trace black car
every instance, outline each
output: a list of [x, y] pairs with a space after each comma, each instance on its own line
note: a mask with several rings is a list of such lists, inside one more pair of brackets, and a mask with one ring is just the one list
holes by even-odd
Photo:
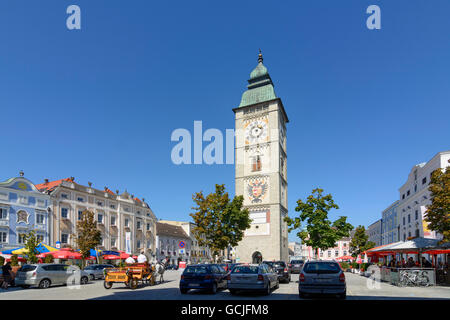
[[218, 289], [227, 289], [227, 278], [226, 280], [227, 273], [222, 267], [216, 264], [197, 264], [195, 265], [188, 265], [181, 276], [179, 287], [182, 294], [186, 294], [190, 289], [205, 289], [209, 291], [214, 294], [216, 293]]
[[291, 266], [291, 272], [294, 273], [300, 273], [303, 267], [304, 261], [305, 260], [293, 260], [290, 262]]
[[263, 261], [263, 263], [268, 265], [277, 273], [279, 281], [282, 282], [289, 283], [291, 280], [291, 272], [290, 270], [284, 261]]

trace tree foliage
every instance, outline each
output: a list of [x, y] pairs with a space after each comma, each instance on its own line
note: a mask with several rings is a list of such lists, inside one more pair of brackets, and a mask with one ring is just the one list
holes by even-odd
[[192, 197], [197, 206], [191, 208], [196, 211], [190, 214], [196, 225], [193, 230], [199, 245], [209, 247], [214, 254], [219, 254], [219, 252], [231, 246], [235, 246], [242, 240], [245, 230], [249, 228], [251, 223], [249, 215], [248, 209], [242, 209], [244, 199], [243, 196], [235, 196], [231, 201], [225, 190], [225, 185], [216, 185], [215, 192], [210, 194], [205, 197], [202, 192], [194, 193]]
[[10, 259], [11, 265], [12, 266], [18, 266], [19, 264], [18, 255], [14, 254], [13, 254]]
[[375, 247], [375, 243], [371, 241], [368, 241], [368, 236], [366, 232], [365, 227], [361, 225], [359, 225], [355, 230], [355, 232], [350, 243], [350, 251], [353, 257], [356, 257], [363, 252], [374, 247]]
[[46, 255], [45, 255], [44, 259], [44, 263], [54, 263], [54, 257], [50, 254]]
[[[331, 194], [323, 195], [323, 189], [317, 188], [311, 192], [313, 193], [307, 197], [306, 203], [299, 199], [295, 211], [300, 212], [300, 216], [293, 219], [286, 217], [285, 220], [289, 226], [288, 231], [290, 232], [296, 229], [300, 229], [297, 235], [305, 244], [312, 247], [315, 251], [318, 249], [325, 250], [329, 248], [334, 247], [336, 242], [343, 237], [348, 237], [350, 232], [354, 227], [346, 221], [348, 217], [342, 216], [334, 222], [329, 221], [328, 212], [332, 209], [340, 209], [334, 201]], [[306, 228], [302, 229], [302, 222], [306, 222]]]
[[450, 242], [450, 166], [447, 166], [445, 171], [439, 168], [432, 173], [429, 188], [431, 195], [431, 205], [428, 204], [424, 221], [428, 223], [428, 228], [443, 235], [443, 239], [442, 242]]
[[37, 246], [39, 245], [39, 241], [36, 235], [36, 231], [34, 230], [30, 230], [24, 237], [25, 243], [25, 247], [27, 250], [27, 255], [26, 253], [27, 258], [27, 262], [30, 263], [34, 264], [38, 262], [38, 260], [37, 256], [39, 253], [38, 249], [37, 251]]
[[101, 232], [97, 228], [97, 223], [95, 219], [95, 214], [89, 210], [85, 210], [82, 214], [82, 219], [77, 222], [77, 236], [76, 243], [82, 255], [83, 261], [90, 256], [90, 250], [93, 249], [101, 243]]

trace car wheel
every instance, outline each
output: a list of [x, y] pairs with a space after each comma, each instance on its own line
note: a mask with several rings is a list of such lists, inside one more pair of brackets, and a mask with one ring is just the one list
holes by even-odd
[[180, 289], [181, 294], [187, 294], [189, 289]]
[[214, 283], [213, 284], [211, 291], [212, 294], [216, 294], [217, 292], [217, 285], [218, 284]]
[[111, 289], [112, 285], [112, 282], [104, 281], [104, 285], [105, 289]]
[[270, 281], [267, 286], [267, 288], [265, 288], [264, 294], [266, 295], [270, 295], [271, 291], [270, 285]]
[[39, 286], [40, 289], [45, 289], [50, 287], [51, 283], [52, 282], [48, 279], [44, 279], [40, 281]]
[[83, 286], [84, 285], [88, 283], [89, 281], [88, 277], [84, 276], [82, 278], [81, 276], [80, 282]]
[[95, 280], [95, 277], [92, 273], [90, 276], [90, 280], [93, 281]]

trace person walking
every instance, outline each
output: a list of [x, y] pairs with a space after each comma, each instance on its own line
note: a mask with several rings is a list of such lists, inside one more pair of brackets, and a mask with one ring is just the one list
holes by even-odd
[[4, 265], [2, 266], [3, 280], [2, 286], [0, 286], [4, 289], [8, 289], [8, 287], [11, 281], [11, 275], [12, 269], [10, 261], [9, 261]]

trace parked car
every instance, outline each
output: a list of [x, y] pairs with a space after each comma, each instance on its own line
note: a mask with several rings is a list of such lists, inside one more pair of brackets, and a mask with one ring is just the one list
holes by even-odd
[[190, 289], [205, 289], [209, 291], [214, 294], [220, 289], [225, 289], [227, 285], [226, 277], [227, 273], [222, 267], [216, 264], [197, 264], [195, 265], [188, 265], [181, 276], [179, 287], [182, 294], [186, 294]]
[[299, 294], [300, 298], [304, 298], [307, 294], [320, 294], [337, 295], [342, 299], [346, 299], [346, 281], [344, 273], [337, 262], [333, 261], [309, 261], [305, 263], [299, 276]]
[[264, 261], [262, 262], [270, 266], [278, 276], [278, 278], [280, 282], [289, 283], [291, 280], [291, 272], [287, 265], [284, 261]]
[[239, 291], [243, 290], [250, 291], [256, 290], [261, 291], [268, 295], [271, 293], [273, 288], [279, 288], [279, 284], [278, 275], [266, 264], [242, 264], [234, 267], [227, 277], [228, 284], [228, 288], [231, 294], [235, 294]]
[[75, 266], [62, 264], [25, 264], [19, 270], [16, 279], [16, 285], [25, 288], [33, 287], [36, 286], [43, 289], [47, 288], [53, 285], [60, 285], [67, 284], [70, 280], [80, 284], [87, 284], [89, 281], [89, 276], [87, 273]]
[[293, 260], [289, 263], [291, 264], [290, 269], [291, 267], [291, 273], [300, 273], [302, 268], [304, 264], [304, 260]]
[[114, 268], [114, 266], [110, 264], [93, 264], [85, 267], [84, 270], [89, 276], [90, 278], [90, 280], [100, 279], [104, 279], [105, 275], [104, 274], [104, 269], [107, 268]]

